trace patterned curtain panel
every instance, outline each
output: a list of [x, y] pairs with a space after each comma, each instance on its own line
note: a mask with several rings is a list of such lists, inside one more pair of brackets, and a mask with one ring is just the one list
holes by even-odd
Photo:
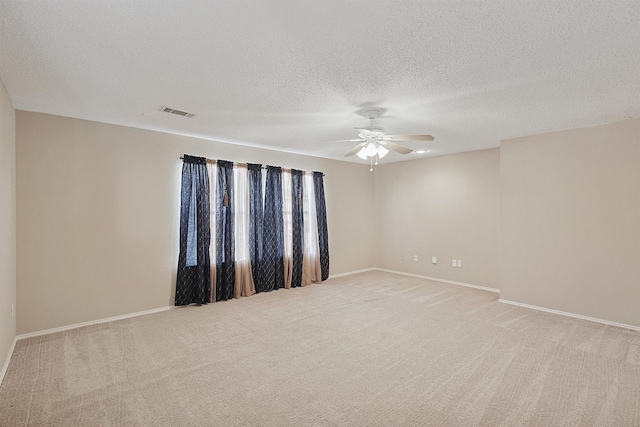
[[303, 209], [303, 171], [291, 169], [292, 189], [292, 247], [293, 263], [291, 287], [300, 287], [302, 284], [303, 260], [304, 234]]
[[235, 252], [234, 225], [234, 208], [233, 203], [234, 201], [233, 162], [217, 161], [218, 172], [216, 212], [216, 301], [227, 300], [233, 298], [234, 294], [235, 278], [235, 266], [234, 262]]
[[313, 174], [315, 195], [318, 236], [321, 270], [321, 276], [323, 281], [327, 279], [329, 275], [329, 255], [328, 232], [326, 214], [326, 205], [323, 178], [323, 173], [319, 172], [314, 172]]
[[210, 302], [211, 290], [209, 250], [210, 240], [210, 229], [209, 182], [206, 162], [205, 158], [183, 155], [181, 194], [180, 225], [180, 247], [178, 263], [175, 302], [176, 306], [187, 305], [192, 303], [203, 304]]
[[264, 276], [263, 239], [263, 205], [262, 164], [248, 164], [249, 184], [249, 249], [253, 278], [256, 290], [265, 288], [263, 281]]
[[261, 287], [256, 283], [256, 291], [261, 292], [270, 291], [284, 287], [284, 278], [283, 247], [284, 245], [282, 199], [282, 181], [281, 179], [282, 171], [280, 167], [267, 166], [264, 211], [263, 230], [263, 250], [262, 254], [263, 258], [262, 273], [259, 282]]

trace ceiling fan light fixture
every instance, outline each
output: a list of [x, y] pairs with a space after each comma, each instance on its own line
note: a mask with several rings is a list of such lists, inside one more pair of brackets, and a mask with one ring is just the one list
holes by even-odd
[[364, 146], [363, 148], [359, 150], [356, 154], [357, 156], [363, 160], [366, 160], [367, 158], [366, 150]]
[[366, 156], [370, 157], [374, 157], [377, 153], [377, 147], [375, 143], [370, 141], [370, 142], [367, 143], [364, 149]]
[[417, 151], [413, 151], [417, 154], [422, 154], [426, 153], [426, 150], [415, 150]]
[[378, 158], [382, 159], [390, 151], [381, 145], [380, 144], [377, 148], [377, 152]]

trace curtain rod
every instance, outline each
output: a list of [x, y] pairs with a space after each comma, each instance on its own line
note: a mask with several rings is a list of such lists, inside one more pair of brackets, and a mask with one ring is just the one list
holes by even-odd
[[[214, 159], [205, 158], [206, 163], [213, 164], [217, 163], [217, 161], [218, 160]], [[271, 166], [269, 165], [262, 165], [262, 169], [267, 169], [268, 166]], [[180, 160], [184, 160], [184, 157], [179, 157]], [[241, 163], [243, 162], [233, 162], [234, 164]], [[292, 168], [284, 168], [280, 167], [283, 169], [288, 169], [290, 170]], [[323, 176], [325, 176], [324, 173], [321, 172]], [[245, 163], [243, 164], [247, 164], [249, 163]], [[197, 156], [192, 156], [195, 157]]]

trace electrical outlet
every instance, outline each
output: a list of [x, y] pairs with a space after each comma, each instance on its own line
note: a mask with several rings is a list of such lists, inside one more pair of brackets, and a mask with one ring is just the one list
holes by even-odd
[[457, 260], [454, 259], [453, 258], [451, 263], [452, 267], [456, 267], [457, 265]]
[[401, 257], [401, 261], [404, 261], [405, 260], [405, 256], [403, 255], [401, 255], [400, 259]]
[[431, 261], [433, 265], [437, 264], [437, 257], [435, 256], [433, 256]]
[[457, 260], [457, 268], [462, 268], [462, 260]]
[[418, 255], [414, 255], [413, 259], [416, 263], [418, 260]]

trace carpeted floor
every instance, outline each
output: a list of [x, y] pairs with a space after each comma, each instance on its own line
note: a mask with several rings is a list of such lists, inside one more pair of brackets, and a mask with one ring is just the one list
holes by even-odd
[[640, 426], [640, 333], [498, 303], [498, 294], [381, 272], [370, 272], [334, 279], [310, 287], [278, 291], [200, 307], [190, 307], [18, 341], [0, 392], [0, 426], [495, 426]]

